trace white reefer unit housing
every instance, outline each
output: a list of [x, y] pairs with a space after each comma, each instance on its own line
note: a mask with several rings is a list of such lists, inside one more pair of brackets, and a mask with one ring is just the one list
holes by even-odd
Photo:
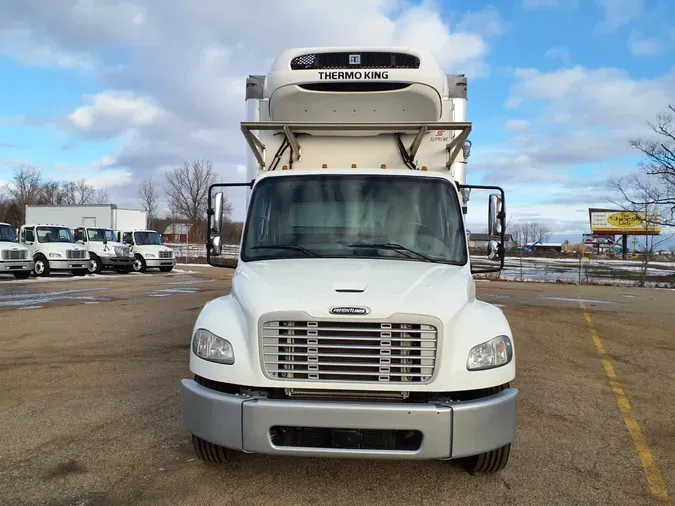
[[312, 48], [286, 50], [276, 59], [268, 75], [251, 75], [246, 82], [247, 122], [242, 124], [242, 130], [250, 146], [247, 163], [249, 179], [254, 179], [262, 171], [282, 169], [340, 168], [409, 168], [450, 173], [459, 184], [465, 184], [465, 168], [470, 146], [467, 138], [471, 130], [471, 123], [467, 121], [467, 80], [464, 74], [445, 74], [430, 54], [419, 50], [380, 47], [367, 49], [355, 48]]
[[122, 228], [137, 229], [143, 229], [147, 227], [147, 212], [142, 210], [119, 209], [115, 204], [86, 204], [82, 205], [26, 205], [26, 223], [55, 224], [66, 226], [72, 229], [80, 227], [96, 227], [117, 230]]

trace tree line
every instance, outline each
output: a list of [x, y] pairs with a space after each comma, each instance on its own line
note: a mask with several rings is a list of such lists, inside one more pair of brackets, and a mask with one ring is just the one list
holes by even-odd
[[[211, 161], [205, 160], [193, 160], [184, 162], [179, 166], [167, 172], [162, 182], [150, 177], [140, 182], [137, 189], [139, 206], [148, 213], [148, 227], [153, 228], [156, 221], [186, 222], [190, 224], [193, 237], [197, 240], [204, 240], [207, 229], [206, 216], [209, 186], [217, 180]], [[3, 186], [4, 192], [0, 192], [0, 220], [18, 228], [25, 223], [25, 205], [66, 205], [111, 204], [107, 188], [95, 188], [84, 179], [73, 181], [61, 181], [48, 179], [39, 168], [23, 164], [14, 170], [11, 180]], [[231, 224], [232, 205], [226, 198], [224, 207], [225, 221], [228, 225], [225, 232], [230, 235], [239, 233], [237, 224]]]

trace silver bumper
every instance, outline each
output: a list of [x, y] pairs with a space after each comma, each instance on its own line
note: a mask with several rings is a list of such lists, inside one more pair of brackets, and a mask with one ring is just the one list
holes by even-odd
[[[330, 402], [256, 399], [223, 393], [209, 389], [190, 379], [182, 379], [181, 384], [181, 406], [184, 428], [189, 432], [211, 443], [236, 450], [253, 453], [305, 456], [393, 459], [449, 459], [478, 454], [498, 448], [513, 441], [516, 436], [518, 389], [510, 388], [490, 397], [472, 401], [426, 404], [397, 404]], [[356, 429], [417, 430], [422, 433], [422, 443], [416, 451], [347, 449], [322, 447], [278, 446], [273, 444], [270, 429], [275, 426]]]
[[50, 269], [55, 270], [60, 270], [83, 269], [89, 266], [90, 261], [87, 257], [87, 259], [74, 259], [60, 260], [50, 259], [48, 260]]
[[162, 267], [175, 266], [177, 261], [176, 257], [168, 259], [156, 259], [158, 258], [151, 259], [145, 258], [146, 266], [149, 267]]
[[0, 261], [0, 272], [11, 272], [32, 271], [34, 267], [34, 263], [32, 260], [28, 261], [24, 261], [18, 260], [19, 261], [10, 260], [8, 261]]
[[132, 266], [134, 262], [135, 258], [133, 257], [99, 257], [103, 266], [109, 267]]

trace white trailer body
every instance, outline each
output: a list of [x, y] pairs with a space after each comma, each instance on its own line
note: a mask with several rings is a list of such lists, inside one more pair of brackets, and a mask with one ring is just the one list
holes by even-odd
[[122, 228], [143, 229], [147, 228], [147, 212], [142, 210], [120, 209], [113, 204], [86, 204], [82, 205], [26, 205], [26, 223], [57, 223], [68, 227], [73, 230], [80, 227], [90, 227], [117, 230]]
[[[240, 125], [251, 150], [247, 163], [249, 182], [213, 187], [248, 186], [248, 210], [230, 293], [206, 303], [196, 320], [191, 338], [190, 368], [195, 377], [181, 380], [182, 424], [193, 437], [195, 452], [204, 460], [222, 462], [238, 451], [281, 455], [400, 459], [461, 459], [470, 471], [497, 472], [506, 465], [517, 424], [518, 390], [510, 385], [516, 374], [515, 345], [510, 327], [500, 308], [478, 300], [472, 273], [503, 269], [505, 207], [502, 188], [465, 185], [471, 123], [466, 121], [466, 78], [462, 75], [444, 75], [430, 54], [405, 48], [344, 48], [293, 49], [282, 53], [266, 76], [254, 75], [247, 80], [247, 120]], [[488, 199], [489, 258], [499, 260], [499, 266], [480, 270], [470, 260], [464, 218], [469, 192], [475, 189], [497, 190]], [[208, 262], [220, 267], [223, 199], [221, 192], [209, 196]]]

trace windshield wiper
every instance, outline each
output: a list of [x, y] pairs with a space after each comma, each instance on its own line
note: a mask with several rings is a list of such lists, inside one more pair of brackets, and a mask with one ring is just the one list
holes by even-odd
[[298, 245], [271, 244], [269, 245], [260, 245], [252, 247], [251, 249], [287, 249], [300, 251], [304, 253], [309, 256], [320, 257], [320, 255], [315, 252]]
[[[418, 257], [430, 262], [438, 263], [438, 262], [423, 254], [417, 251], [408, 248], [402, 245], [395, 243], [387, 242], [389, 243], [360, 243], [350, 244], [349, 247], [375, 248], [382, 249], [387, 249], [396, 251], [404, 255], [403, 251], [417, 255]], [[406, 256], [410, 257], [409, 255], [405, 255]]]

